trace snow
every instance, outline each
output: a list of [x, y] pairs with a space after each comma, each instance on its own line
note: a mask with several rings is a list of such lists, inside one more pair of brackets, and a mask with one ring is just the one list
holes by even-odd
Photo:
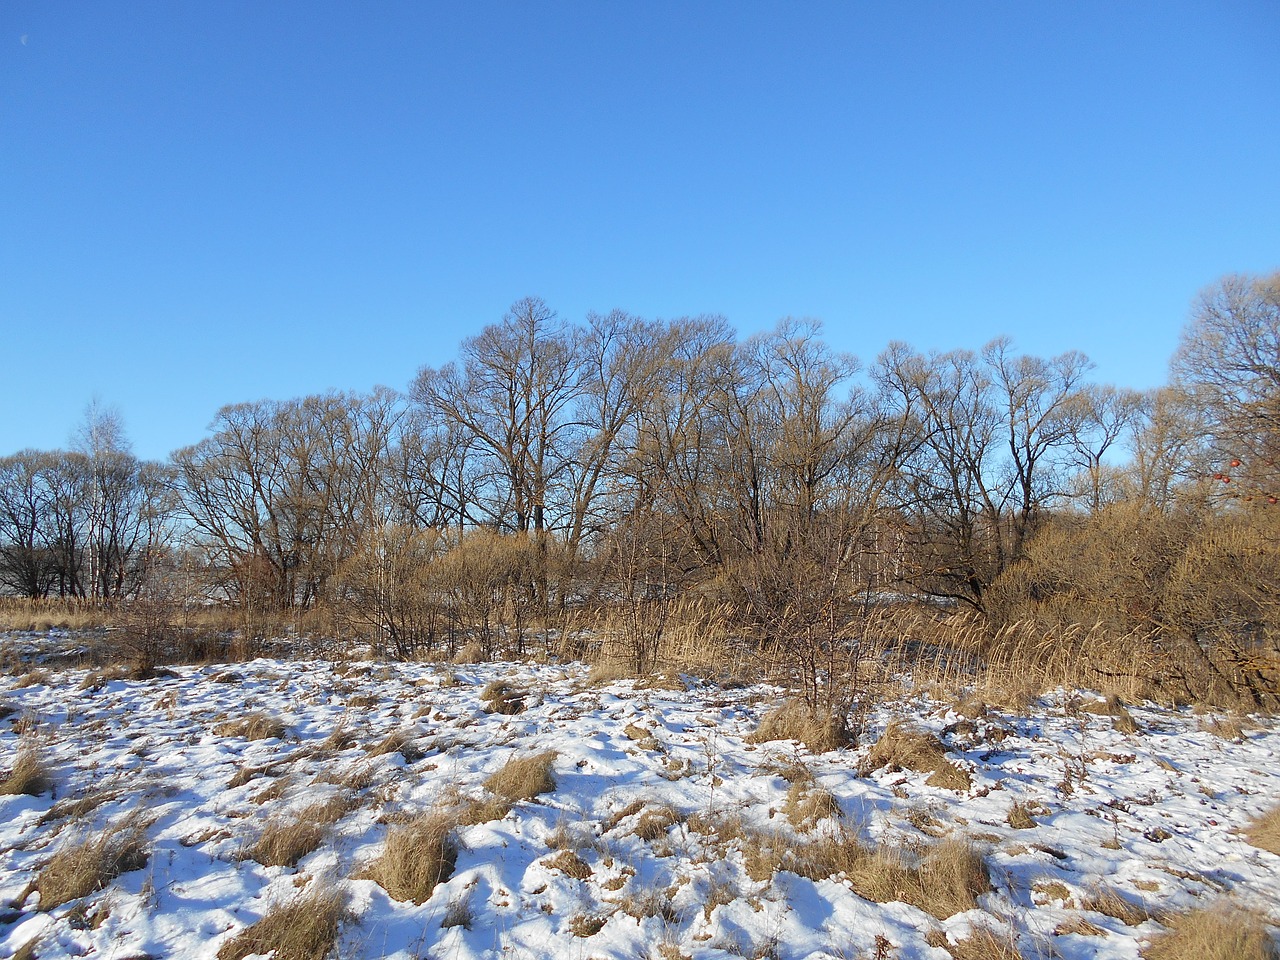
[[[346, 958], [689, 957], [845, 958], [876, 955], [878, 937], [891, 944], [893, 957], [946, 959], [937, 931], [956, 941], [983, 925], [1016, 939], [1025, 956], [1132, 958], [1162, 928], [1156, 918], [1131, 926], [1082, 905], [1100, 891], [1113, 890], [1157, 916], [1226, 897], [1280, 921], [1280, 858], [1249, 845], [1238, 831], [1280, 801], [1280, 722], [1260, 717], [1237, 743], [1206, 730], [1208, 717], [1147, 704], [1129, 708], [1140, 732], [1119, 733], [1106, 715], [1079, 709], [1092, 695], [1060, 691], [1021, 714], [992, 710], [966, 734], [950, 704], [918, 693], [876, 706], [862, 747], [814, 756], [794, 742], [748, 743], [760, 716], [786, 695], [768, 684], [728, 688], [686, 677], [684, 690], [621, 681], [592, 686], [582, 665], [494, 664], [467, 667], [265, 659], [242, 664], [174, 667], [172, 676], [85, 684], [92, 670], [68, 669], [0, 679], [0, 700], [15, 709], [0, 725], [0, 772], [12, 766], [20, 742], [34, 742], [53, 773], [54, 794], [0, 797], [0, 957], [34, 943], [38, 957], [208, 957], [275, 905], [327, 884], [344, 892], [348, 914], [333, 955]], [[944, 833], [971, 839], [985, 856], [994, 887], [974, 909], [940, 921], [906, 903], [865, 901], [840, 877], [811, 880], [783, 870], [757, 882], [744, 869], [741, 842], [696, 829], [698, 819], [739, 817], [746, 828], [780, 832], [793, 844], [838, 827], [832, 818], [803, 833], [783, 813], [789, 783], [777, 771], [801, 763], [839, 802], [845, 824], [872, 841], [927, 846]], [[553, 749], [557, 790], [516, 804], [504, 818], [460, 828], [457, 867], [423, 905], [397, 902], [362, 872], [377, 858], [389, 828], [413, 815], [486, 794], [481, 783], [511, 758]], [[57, 849], [131, 816], [142, 816], [150, 849], [148, 863], [81, 901], [42, 911], [31, 881]], [[859, 777], [857, 766], [888, 721], [902, 717], [944, 738], [949, 758], [970, 770], [974, 785], [964, 793], [928, 786], [927, 774], [883, 769]], [[243, 856], [267, 823], [346, 792], [359, 802], [296, 867], [264, 866]], [[532, 691], [523, 713], [486, 714], [480, 690], [498, 678]], [[285, 737], [253, 740], [214, 729], [257, 711], [284, 723]], [[635, 802], [678, 815], [666, 829], [638, 832]], [[396, 731], [409, 731], [420, 758], [367, 750]], [[576, 851], [592, 873], [579, 880], [552, 863], [565, 847]], [[60, 815], [67, 802], [105, 792], [106, 800], [78, 818]], [[1015, 830], [1006, 819], [1015, 800], [1031, 808], [1037, 826]], [[1105, 935], [1054, 934], [1060, 924], [1082, 916]], [[350, 746], [325, 745], [336, 729], [353, 735]], [[470, 923], [444, 926], [463, 911]]]

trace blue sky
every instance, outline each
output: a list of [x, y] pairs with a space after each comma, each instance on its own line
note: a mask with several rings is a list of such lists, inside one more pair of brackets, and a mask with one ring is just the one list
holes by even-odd
[[1097, 362], [1096, 379], [1140, 388], [1161, 384], [1194, 294], [1225, 273], [1280, 270], [1280, 3], [1261, 2], [885, 3], [83, 3], [7, 0], [0, 9], [0, 452], [64, 446], [92, 396], [120, 409], [138, 455], [157, 458], [200, 438], [221, 404], [383, 384], [404, 389], [419, 367], [453, 359], [458, 344], [526, 295], [540, 296], [567, 319], [618, 307], [652, 318], [721, 312], [745, 336], [790, 315], [821, 318], [830, 344], [871, 361], [892, 338], [925, 348], [977, 347], [1001, 333], [1032, 354], [1081, 349]]

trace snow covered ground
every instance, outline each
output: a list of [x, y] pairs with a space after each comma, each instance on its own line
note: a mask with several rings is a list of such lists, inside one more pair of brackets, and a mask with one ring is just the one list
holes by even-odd
[[[794, 742], [750, 743], [748, 736], [784, 693], [767, 685], [726, 688], [687, 678], [676, 690], [624, 681], [592, 685], [583, 665], [498, 664], [471, 666], [261, 660], [226, 666], [175, 667], [171, 675], [136, 681], [71, 669], [0, 678], [0, 778], [29, 749], [48, 766], [53, 791], [0, 797], [0, 956], [211, 958], [274, 907], [325, 889], [339, 892], [346, 909], [333, 957], [464, 958], [926, 958], [946, 960], [950, 947], [985, 927], [1026, 956], [1133, 958], [1162, 929], [1156, 917], [1228, 897], [1280, 920], [1280, 858], [1249, 845], [1238, 831], [1280, 800], [1280, 722], [1261, 718], [1235, 742], [1208, 728], [1212, 718], [1147, 706], [1129, 708], [1137, 729], [1104, 713], [1089, 694], [1062, 694], [1036, 702], [1024, 713], [966, 708], [920, 695], [876, 707], [863, 746], [814, 756]], [[952, 836], [971, 842], [984, 858], [993, 885], [971, 909], [940, 919], [909, 903], [863, 899], [844, 875], [801, 876], [778, 854], [779, 870], [760, 869], [760, 850], [801, 850], [841, 830], [912, 859]], [[497, 816], [456, 827], [457, 865], [424, 903], [395, 901], [368, 874], [390, 831], [419, 814], [465, 808]], [[47, 909], [36, 879], [55, 854], [115, 829], [141, 837], [147, 859], [87, 896]], [[926, 784], [929, 774], [890, 768], [857, 774], [877, 735], [895, 717], [938, 735], [972, 784], [959, 790]], [[553, 750], [554, 789], [503, 810], [483, 784], [509, 760]], [[319, 824], [318, 845], [292, 865], [264, 866], [258, 842], [266, 829], [298, 820]], [[817, 819], [798, 814], [803, 797], [830, 794], [839, 810], [815, 805]], [[488, 712], [497, 680], [507, 681], [511, 714]], [[1033, 825], [1010, 825], [1015, 802]]]

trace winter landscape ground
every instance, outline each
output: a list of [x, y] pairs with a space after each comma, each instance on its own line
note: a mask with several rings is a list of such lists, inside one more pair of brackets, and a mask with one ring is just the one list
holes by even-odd
[[[605, 678], [579, 663], [432, 664], [263, 659], [227, 665], [174, 666], [149, 676], [102, 668], [36, 668], [0, 677], [0, 957], [231, 958], [251, 955], [418, 958], [903, 958], [1135, 958], [1159, 953], [1186, 915], [1247, 940], [1280, 921], [1280, 861], [1264, 819], [1280, 798], [1280, 721], [1106, 701], [1091, 692], [1061, 692], [1011, 706], [904, 685], [902, 696], [874, 704], [858, 744], [817, 754], [796, 742], [752, 737], [786, 693], [773, 685], [669, 676], [647, 681]], [[0, 639], [11, 664], [47, 638], [12, 633]]]

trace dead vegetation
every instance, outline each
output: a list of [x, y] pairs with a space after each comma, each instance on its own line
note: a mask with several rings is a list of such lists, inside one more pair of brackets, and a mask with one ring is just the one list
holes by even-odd
[[13, 765], [0, 778], [0, 795], [17, 795], [21, 794], [37, 796], [50, 791], [53, 787], [53, 781], [49, 769], [42, 759], [35, 744], [24, 744], [17, 752]]
[[260, 712], [254, 712], [238, 719], [225, 721], [214, 726], [213, 731], [216, 735], [238, 737], [249, 740], [281, 739], [285, 736], [286, 728], [281, 722]]
[[275, 906], [257, 922], [223, 944], [217, 954], [218, 960], [238, 960], [255, 955], [270, 955], [276, 960], [324, 960], [335, 944], [344, 915], [344, 902], [339, 892], [331, 889], [321, 889]]
[[437, 885], [449, 878], [455, 867], [458, 849], [454, 838], [455, 820], [441, 812], [431, 812], [418, 817], [403, 826], [393, 827], [388, 835], [381, 853], [362, 875], [377, 882], [393, 899], [421, 904], [428, 900]]
[[959, 791], [970, 790], [973, 779], [968, 771], [948, 760], [942, 743], [934, 736], [900, 721], [892, 721], [859, 767], [859, 776], [867, 776], [875, 770], [887, 767], [892, 771], [905, 770], [931, 774], [926, 781], [928, 785]]
[[295, 867], [302, 858], [319, 847], [323, 840], [324, 833], [321, 827], [301, 816], [296, 818], [276, 819], [269, 820], [263, 828], [257, 841], [245, 850], [244, 856], [266, 866]]
[[40, 910], [48, 911], [103, 889], [113, 880], [124, 873], [142, 868], [148, 860], [145, 824], [135, 818], [103, 829], [95, 835], [64, 844], [40, 870], [33, 884], [40, 897]]
[[556, 782], [552, 769], [557, 755], [555, 751], [546, 751], [530, 756], [513, 758], [484, 781], [484, 786], [493, 793], [510, 801], [531, 800], [540, 794], [552, 792], [556, 789]]
[[1280, 857], [1280, 804], [1272, 808], [1251, 822], [1245, 829], [1244, 834], [1250, 844]]
[[1226, 903], [1219, 903], [1172, 916], [1161, 921], [1171, 930], [1155, 938], [1142, 953], [1143, 960], [1276, 960], [1280, 956], [1262, 918], [1254, 913]]
[[838, 711], [816, 709], [798, 699], [791, 699], [765, 715], [756, 730], [748, 739], [751, 743], [792, 740], [803, 744], [814, 754], [824, 753], [850, 745], [853, 741], [846, 716]]

